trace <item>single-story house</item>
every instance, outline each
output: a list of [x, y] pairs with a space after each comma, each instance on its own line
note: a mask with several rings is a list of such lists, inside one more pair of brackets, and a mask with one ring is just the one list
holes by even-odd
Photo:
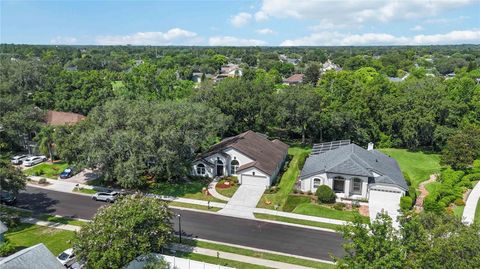
[[241, 77], [243, 74], [242, 69], [236, 64], [228, 63], [230, 64], [223, 65], [221, 68], [220, 73], [229, 77]]
[[269, 140], [267, 136], [253, 131], [247, 131], [235, 136], [226, 138], [214, 145], [206, 152], [199, 156], [194, 162], [192, 168], [192, 175], [207, 177], [212, 178], [226, 176], [236, 176], [240, 184], [244, 184], [268, 187], [275, 181], [278, 174], [283, 165], [287, 155], [288, 145], [278, 140]]
[[300, 189], [303, 191], [310, 191], [315, 192], [320, 185], [328, 185], [336, 194], [338, 199], [343, 200], [370, 200], [374, 191], [378, 197], [378, 192], [385, 193], [395, 193], [398, 198], [404, 195], [408, 191], [408, 186], [396, 160], [374, 149], [372, 143], [365, 149], [353, 143], [335, 143], [339, 141], [336, 141], [328, 143], [318, 144], [306, 161], [300, 176]]
[[77, 123], [86, 118], [85, 116], [77, 113], [68, 112], [64, 112], [49, 110], [46, 115], [45, 122], [49, 125], [55, 126], [62, 125], [72, 125]]
[[334, 63], [329, 59], [324, 63], [323, 64], [320, 70], [320, 71], [322, 74], [330, 70], [339, 71], [343, 70], [342, 69], [340, 66]]
[[36, 245], [26, 248], [0, 260], [0, 268], [5, 269], [18, 269], [22, 268], [37, 269], [66, 269], [46, 247], [43, 243], [41, 243]]
[[295, 85], [303, 83], [304, 74], [295, 74], [283, 80], [283, 84], [288, 85]]

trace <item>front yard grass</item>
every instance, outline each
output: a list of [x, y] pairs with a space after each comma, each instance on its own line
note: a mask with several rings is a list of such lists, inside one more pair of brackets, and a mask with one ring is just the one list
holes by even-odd
[[280, 216], [271, 215], [267, 214], [259, 213], [254, 213], [254, 216], [259, 219], [271, 220], [276, 221], [285, 222], [295, 224], [303, 225], [322, 228], [330, 229], [338, 231], [339, 230], [341, 226], [339, 225], [327, 223], [313, 221], [297, 219]]
[[[293, 211], [293, 213], [308, 215], [327, 218], [348, 221], [353, 221], [356, 215], [360, 214], [356, 211], [352, 211], [338, 210], [321, 205], [317, 204], [309, 203], [304, 203], [306, 204], [301, 204], [296, 207]], [[362, 220], [365, 222], [369, 221], [369, 217], [361, 216]]]
[[87, 225], [87, 222], [66, 217], [55, 216], [46, 214], [39, 216], [38, 219], [46, 221], [64, 224], [66, 224], [83, 227], [83, 226]]
[[311, 150], [310, 148], [290, 147], [288, 151], [288, 154], [293, 156], [289, 164], [287, 171], [284, 172], [277, 187], [278, 191], [273, 194], [264, 194], [260, 200], [257, 206], [263, 208], [274, 209], [275, 205], [278, 205], [280, 210], [282, 210], [286, 200], [288, 196], [291, 192], [295, 184], [297, 178], [300, 172], [299, 164], [305, 160]]
[[34, 167], [24, 170], [24, 173], [28, 176], [41, 176], [46, 177], [52, 179], [57, 179], [60, 173], [62, 173], [65, 169], [69, 167], [69, 164], [65, 162], [61, 162], [51, 163], [44, 162], [44, 163], [39, 164]]
[[183, 182], [179, 183], [171, 182], [162, 182], [156, 183], [154, 187], [151, 188], [150, 192], [156, 194], [168, 196], [172, 196], [186, 198], [201, 200], [211, 201], [218, 202], [224, 202], [220, 200], [213, 197], [214, 196], [204, 194], [202, 190], [208, 186], [208, 182], [204, 181], [192, 181], [190, 182]]
[[390, 156], [395, 159], [398, 163], [401, 169], [404, 173], [408, 174], [411, 179], [411, 184], [416, 188], [418, 188], [419, 183], [423, 181], [428, 180], [430, 175], [435, 173], [439, 173], [441, 168], [440, 163], [440, 155], [418, 151], [419, 152], [415, 152], [409, 151], [405, 149], [386, 148], [378, 150]]
[[71, 241], [74, 237], [74, 232], [29, 224], [22, 223], [16, 227], [6, 232], [5, 236], [18, 250], [29, 247], [35, 245], [39, 243], [44, 243], [49, 250], [55, 255], [59, 254], [66, 249], [71, 248]]
[[232, 186], [228, 188], [220, 188], [216, 187], [216, 191], [222, 195], [228, 197], [232, 197], [239, 187], [237, 184], [236, 186]]

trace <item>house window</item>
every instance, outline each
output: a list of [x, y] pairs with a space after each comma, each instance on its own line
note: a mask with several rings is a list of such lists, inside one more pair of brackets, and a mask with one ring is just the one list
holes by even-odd
[[333, 191], [337, 193], [344, 193], [345, 179], [342, 177], [335, 177], [333, 180]]
[[196, 170], [198, 175], [205, 175], [206, 172], [205, 165], [200, 163], [201, 164], [197, 164]]
[[237, 170], [239, 166], [239, 162], [236, 160], [232, 160], [231, 163], [231, 174], [236, 174]]
[[314, 178], [313, 181], [313, 188], [315, 188], [315, 189], [319, 187], [321, 184], [321, 179], [319, 178]]
[[353, 181], [353, 183], [352, 192], [356, 194], [361, 194], [362, 192], [362, 180], [358, 178], [354, 178]]

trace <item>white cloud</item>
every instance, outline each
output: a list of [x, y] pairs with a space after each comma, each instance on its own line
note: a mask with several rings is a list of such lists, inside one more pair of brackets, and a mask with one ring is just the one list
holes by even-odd
[[241, 27], [245, 25], [252, 19], [252, 15], [250, 13], [242, 12], [235, 15], [230, 18], [230, 20], [231, 24], [236, 27]]
[[73, 37], [57, 36], [50, 40], [51, 45], [52, 44], [59, 45], [72, 45], [77, 43], [78, 42], [77, 38]]
[[129, 35], [114, 35], [100, 36], [96, 38], [96, 43], [103, 45], [128, 45], [126, 44], [135, 45], [170, 45], [174, 44], [179, 45], [197, 45], [202, 40], [196, 33], [188, 31], [183, 29], [177, 28], [173, 28], [165, 32], [139, 32]]
[[255, 13], [255, 20], [258, 21], [264, 21], [268, 19], [268, 15], [264, 12], [263, 11], [259, 11]]
[[215, 37], [210, 37], [208, 43], [212, 46], [263, 46], [267, 44], [267, 42], [262, 40], [252, 39], [243, 39], [230, 36], [217, 36]]
[[447, 44], [480, 43], [480, 30], [467, 30], [463, 31], [453, 31], [445, 34], [423, 35], [417, 35], [409, 37], [403, 36], [396, 36], [384, 33], [373, 33], [355, 34], [335, 32], [317, 32], [298, 39], [288, 40], [283, 41], [280, 45], [283, 46], [329, 46], [338, 45], [342, 46], [361, 45], [434, 45]]
[[424, 27], [420, 25], [415, 25], [414, 27], [410, 28], [410, 30], [415, 31], [423, 31], [424, 29]]
[[275, 34], [276, 32], [268, 28], [262, 28], [264, 29], [259, 29], [255, 31], [259, 34], [266, 35]]

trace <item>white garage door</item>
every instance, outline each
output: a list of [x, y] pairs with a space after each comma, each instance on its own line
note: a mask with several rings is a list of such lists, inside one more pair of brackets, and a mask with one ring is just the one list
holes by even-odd
[[403, 193], [389, 190], [384, 190], [376, 188], [372, 188], [369, 192], [369, 213], [371, 221], [372, 221], [376, 218], [377, 214], [384, 210], [392, 219], [395, 227], [398, 225], [396, 221], [399, 214], [400, 204], [400, 199]]
[[250, 185], [257, 186], [268, 187], [270, 186], [268, 178], [263, 176], [244, 175], [241, 175], [241, 184], [244, 185]]

